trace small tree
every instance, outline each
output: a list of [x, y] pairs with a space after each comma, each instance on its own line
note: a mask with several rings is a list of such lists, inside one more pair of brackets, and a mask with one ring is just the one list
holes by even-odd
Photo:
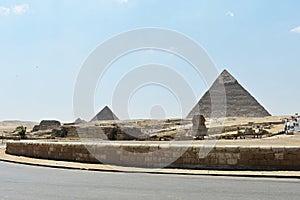
[[27, 127], [21, 126], [20, 126], [16, 127], [16, 129], [12, 132], [14, 133], [18, 133], [21, 139], [26, 139], [27, 137], [26, 138], [26, 133]]

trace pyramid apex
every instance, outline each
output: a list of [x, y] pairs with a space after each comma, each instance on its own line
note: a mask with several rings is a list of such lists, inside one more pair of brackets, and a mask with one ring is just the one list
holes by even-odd
[[109, 107], [110, 106], [106, 106], [101, 110], [108, 110], [106, 109], [111, 110]]
[[218, 78], [219, 80], [222, 79], [224, 84], [232, 83], [236, 83], [238, 81], [225, 69], [224, 69], [221, 74], [220, 74]]
[[221, 74], [231, 74], [227, 71], [229, 70], [224, 69]]

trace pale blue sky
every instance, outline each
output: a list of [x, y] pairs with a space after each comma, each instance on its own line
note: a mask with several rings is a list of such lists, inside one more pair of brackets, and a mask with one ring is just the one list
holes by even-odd
[[[250, 93], [274, 115], [292, 114], [300, 111], [299, 104], [300, 94], [298, 93], [300, 68], [300, 1], [288, 0], [283, 1], [275, 0], [193, 0], [189, 1], [165, 0], [91, 0], [84, 1], [73, 0], [0, 0], [0, 87], [1, 91], [0, 120], [15, 119], [38, 121], [42, 119], [54, 118], [64, 121], [70, 121], [74, 120], [73, 109], [73, 97], [74, 85], [82, 64], [92, 50], [104, 41], [119, 33], [138, 28], [149, 27], [159, 27], [178, 31], [194, 39], [206, 50], [220, 72], [225, 68], [229, 70]], [[167, 63], [183, 73], [190, 81], [196, 93], [196, 97], [200, 98], [207, 88], [201, 79], [197, 80], [189, 70], [179, 68], [186, 65], [177, 58], [170, 59], [170, 55], [154, 52], [150, 56], [146, 53], [130, 55], [115, 64], [129, 67], [148, 63], [153, 61]], [[158, 98], [151, 99], [148, 95], [143, 99], [143, 93], [137, 94], [130, 103], [131, 116], [135, 118], [146, 117], [152, 105], [171, 101], [173, 97], [162, 90], [149, 87], [144, 91], [157, 93], [161, 98], [161, 103]], [[114, 88], [109, 88], [110, 84], [114, 85], [126, 70], [113, 69], [105, 80], [107, 87], [98, 89], [95, 96], [95, 112], [105, 105], [111, 103], [106, 94]], [[167, 117], [176, 117], [178, 109], [175, 105], [166, 108]]]

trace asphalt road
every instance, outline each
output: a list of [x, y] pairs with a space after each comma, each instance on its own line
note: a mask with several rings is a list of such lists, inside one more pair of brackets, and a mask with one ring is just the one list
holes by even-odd
[[215, 177], [171, 175], [138, 174], [118, 173], [111, 173], [71, 170], [56, 169], [13, 164], [0, 162], [0, 199], [36, 199], [40, 200], [57, 199], [141, 199], [206, 199], [217, 200], [215, 199], [230, 200], [237, 199], [242, 200], [247, 199], [255, 200], [262, 199], [283, 200], [281, 199], [290, 200], [295, 199], [299, 200], [300, 196], [300, 180], [292, 179], [276, 179], [244, 178]]

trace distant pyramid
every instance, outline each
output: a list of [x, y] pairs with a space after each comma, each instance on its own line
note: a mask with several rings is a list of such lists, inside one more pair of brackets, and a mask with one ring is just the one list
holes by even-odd
[[118, 118], [111, 110], [108, 106], [105, 106], [91, 121], [109, 120], [118, 120]]
[[82, 118], [77, 118], [74, 123], [77, 124], [86, 123], [86, 121], [81, 119]]
[[[204, 95], [188, 115], [187, 118], [192, 118], [196, 114], [201, 114], [207, 117], [211, 117], [212, 113], [211, 94], [213, 94], [216, 100], [223, 97], [227, 103], [224, 103], [226, 107], [225, 112], [226, 110], [226, 117], [262, 117], [271, 116], [269, 112], [248, 92], [244, 89], [232, 75], [225, 69], [219, 76], [210, 88]], [[214, 112], [214, 116], [218, 117], [219, 116], [223, 116], [225, 115], [221, 110], [219, 114], [217, 109]], [[220, 92], [220, 88], [225, 89], [226, 98], [224, 98], [224, 93]], [[221, 85], [224, 84], [224, 87]]]

